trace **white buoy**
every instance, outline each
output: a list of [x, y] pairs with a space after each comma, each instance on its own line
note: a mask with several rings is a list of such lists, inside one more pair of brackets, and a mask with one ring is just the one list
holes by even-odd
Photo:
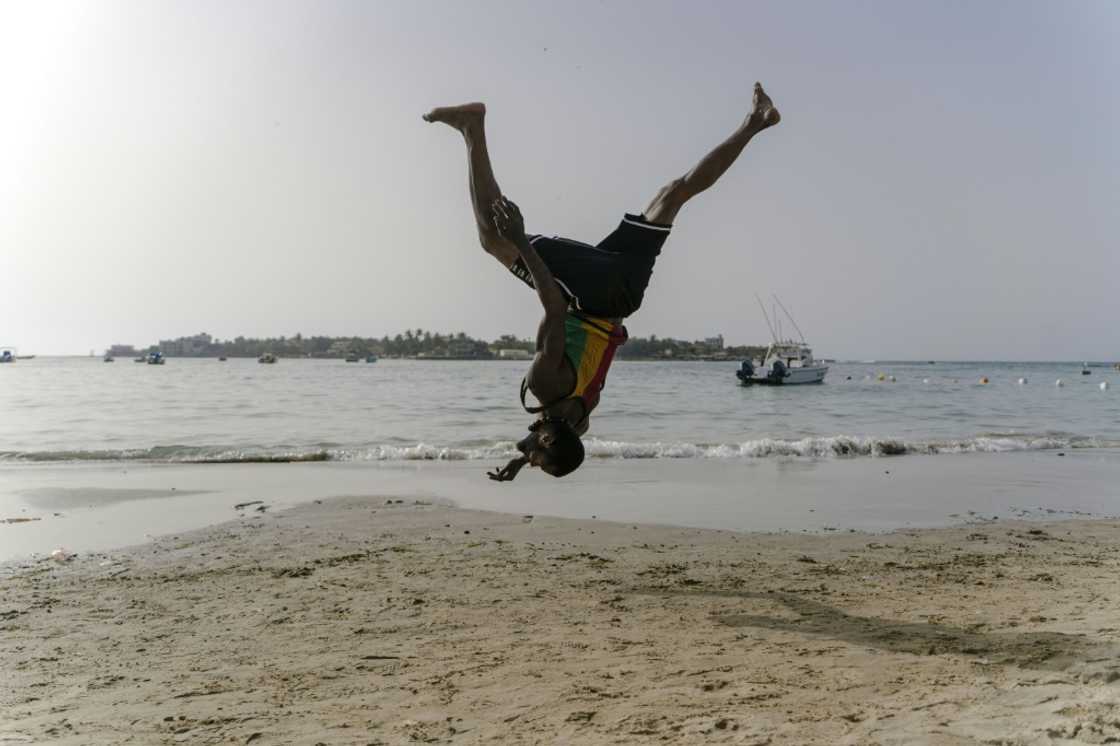
[[1100, 390], [1105, 391], [1107, 390], [1109, 386], [1107, 381], [1102, 381], [1099, 385]]
[[1056, 388], [1057, 387], [1061, 387], [1064, 385], [1062, 379], [1057, 379], [1055, 383]]
[[923, 384], [928, 384], [930, 383], [930, 379], [928, 378], [924, 378], [923, 380]]
[[1018, 384], [1020, 385], [1024, 385], [1028, 382], [1026, 378], [1021, 376], [1018, 380]]

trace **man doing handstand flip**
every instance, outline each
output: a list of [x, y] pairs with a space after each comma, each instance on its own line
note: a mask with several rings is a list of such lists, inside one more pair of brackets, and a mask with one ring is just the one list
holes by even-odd
[[[516, 445], [523, 455], [487, 475], [498, 481], [512, 480], [527, 463], [559, 478], [578, 468], [585, 457], [580, 436], [587, 431], [591, 411], [596, 408], [615, 349], [628, 338], [621, 321], [639, 309], [657, 257], [670, 232], [674, 218], [686, 202], [715, 183], [757, 133], [780, 122], [780, 114], [759, 83], [754, 84], [753, 110], [731, 136], [706, 155], [692, 170], [661, 188], [641, 214], [625, 214], [618, 228], [595, 246], [563, 238], [526, 233], [519, 207], [502, 196], [492, 170], [484, 130], [485, 107], [482, 103], [436, 108], [423, 117], [427, 122], [444, 122], [464, 135], [468, 154], [470, 195], [482, 247], [525, 283], [536, 290], [545, 312], [537, 333], [536, 354], [521, 389], [521, 402], [528, 412], [539, 415], [528, 435]], [[526, 390], [538, 399], [540, 407], [525, 404]]]

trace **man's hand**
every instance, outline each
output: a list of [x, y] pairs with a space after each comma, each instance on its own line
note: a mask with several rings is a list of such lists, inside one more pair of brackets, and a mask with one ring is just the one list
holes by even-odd
[[518, 246], [527, 241], [525, 234], [523, 217], [517, 205], [503, 196], [495, 200], [492, 206], [492, 215], [495, 226], [499, 234], [504, 238]]
[[529, 461], [524, 457], [518, 457], [513, 459], [504, 467], [499, 470], [487, 472], [488, 477], [492, 480], [497, 481], [512, 481], [523, 467]]

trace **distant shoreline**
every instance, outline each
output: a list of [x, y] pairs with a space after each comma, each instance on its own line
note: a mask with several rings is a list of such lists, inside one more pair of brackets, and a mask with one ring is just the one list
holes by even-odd
[[[1066, 365], [1096, 369], [1114, 370], [1119, 363], [1107, 361], [1059, 360], [971, 360], [945, 359], [937, 361], [918, 359], [841, 360], [823, 357], [820, 361], [830, 365], [858, 365], [875, 366], [904, 365]], [[653, 356], [627, 357], [619, 356], [617, 360], [623, 362], [738, 362], [746, 357], [738, 355], [728, 355], [723, 357], [707, 356], [677, 356], [661, 357]], [[378, 360], [445, 361], [497, 362], [528, 362], [532, 357], [524, 358], [480, 357], [410, 356], [378, 355]], [[220, 357], [239, 360], [254, 360], [258, 355], [173, 355], [163, 354], [163, 358], [176, 360], [191, 359], [218, 361]], [[72, 358], [101, 360], [102, 356], [76, 353], [19, 356], [18, 360]], [[279, 360], [345, 360], [345, 356], [327, 355], [316, 356], [276, 355]]]
[[[282, 337], [220, 339], [203, 332], [192, 336], [164, 339], [142, 348], [127, 344], [112, 344], [104, 354], [116, 358], [134, 358], [158, 351], [165, 358], [190, 357], [259, 357], [266, 354], [281, 358], [365, 358], [371, 356], [400, 359], [465, 360], [530, 358], [537, 348], [534, 340], [506, 334], [492, 340], [477, 339], [462, 333], [435, 333], [418, 328], [390, 337], [332, 337], [323, 335]], [[630, 337], [618, 354], [619, 359], [740, 359], [761, 357], [768, 350], [766, 345], [727, 345], [721, 333], [701, 339], [688, 340], [652, 335], [645, 337]]]

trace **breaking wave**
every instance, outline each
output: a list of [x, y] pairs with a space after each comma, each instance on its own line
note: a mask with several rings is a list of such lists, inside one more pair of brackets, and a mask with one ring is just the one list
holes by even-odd
[[[586, 438], [587, 456], [602, 459], [744, 459], [782, 457], [793, 458], [839, 458], [978, 453], [996, 453], [1063, 449], [1120, 448], [1120, 442], [1068, 435], [1033, 435], [996, 433], [963, 439], [933, 440], [912, 440], [884, 437], [842, 435], [796, 439], [757, 438], [734, 443], [631, 442]], [[480, 445], [445, 446], [426, 444], [303, 448], [287, 446], [248, 447], [167, 445], [141, 449], [30, 451], [0, 451], [0, 462], [46, 463], [87, 461], [208, 464], [325, 462], [444, 461], [482, 460], [513, 457], [517, 453], [512, 440]]]
[[87, 461], [173, 463], [282, 463], [328, 461], [333, 459], [331, 454], [324, 450], [232, 449], [200, 446], [157, 446], [145, 449], [36, 451], [30, 452], [0, 451], [0, 461], [37, 462], [60, 462]]

